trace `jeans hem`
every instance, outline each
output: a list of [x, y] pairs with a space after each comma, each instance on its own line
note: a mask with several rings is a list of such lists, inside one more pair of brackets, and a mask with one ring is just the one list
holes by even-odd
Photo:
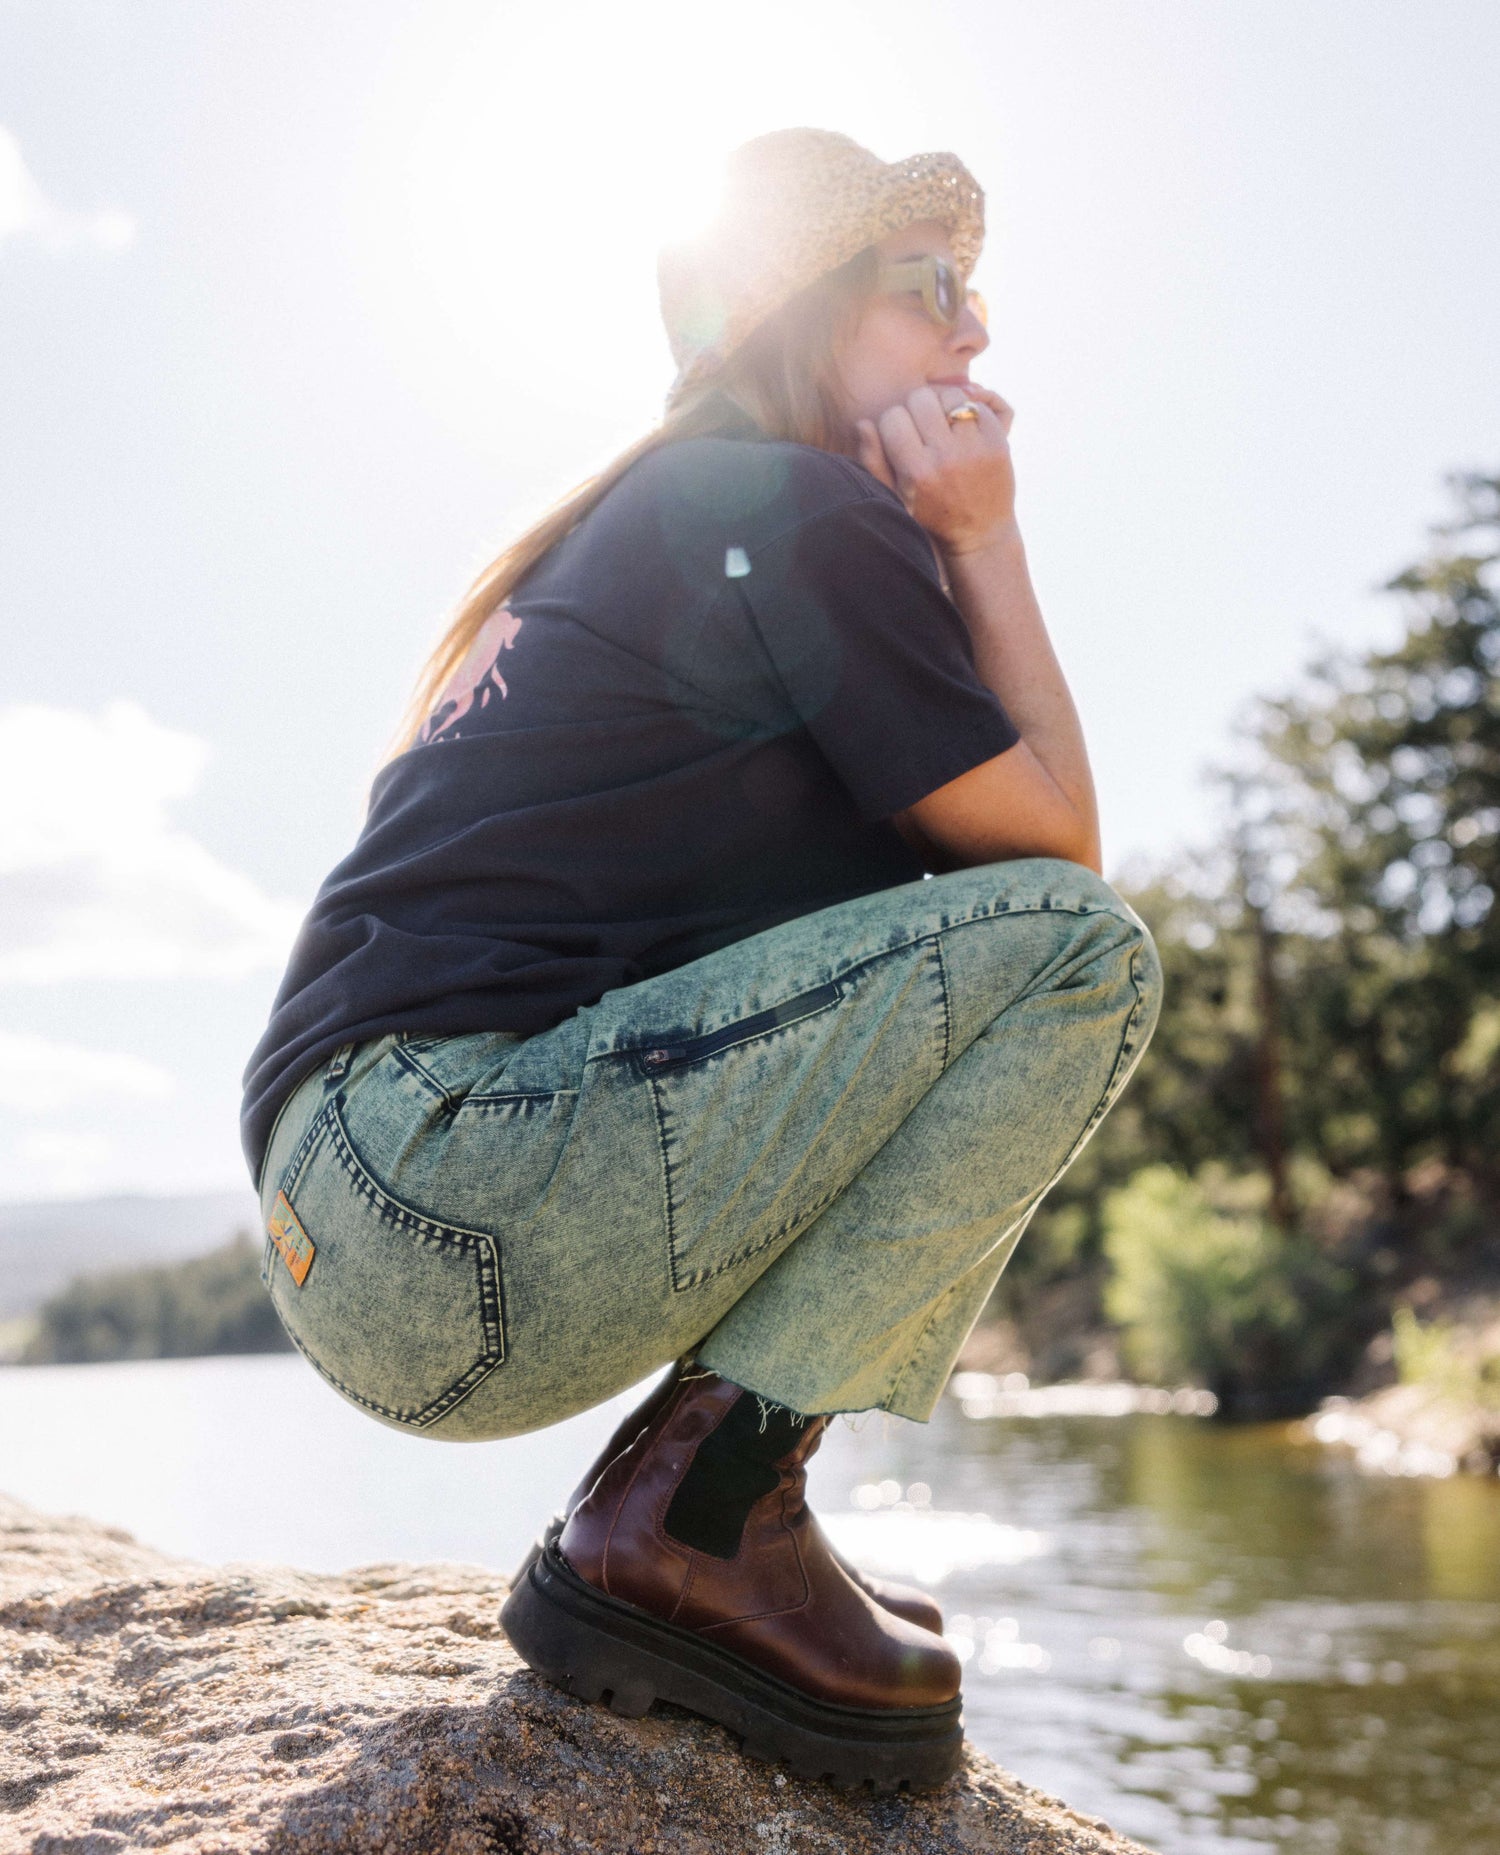
[[[706, 1348], [700, 1347], [696, 1354], [698, 1363], [755, 1396], [766, 1406], [785, 1409], [788, 1413], [807, 1417], [853, 1415], [876, 1411], [895, 1416], [907, 1416], [907, 1412], [893, 1408], [888, 1401], [869, 1401], [852, 1405], [836, 1401], [837, 1392], [819, 1394], [794, 1402], [764, 1387], [770, 1382], [753, 1373], [756, 1382], [751, 1382], [740, 1370], [722, 1368], [705, 1356]], [[928, 1417], [913, 1417], [914, 1421], [927, 1423]]]

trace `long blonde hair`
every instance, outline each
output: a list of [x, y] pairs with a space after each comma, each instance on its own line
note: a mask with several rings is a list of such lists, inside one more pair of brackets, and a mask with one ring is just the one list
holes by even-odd
[[548, 551], [569, 534], [636, 462], [661, 446], [730, 428], [736, 414], [746, 411], [769, 437], [848, 454], [849, 437], [836, 372], [837, 353], [874, 288], [877, 262], [873, 248], [866, 249], [801, 292], [750, 335], [712, 381], [679, 397], [658, 425], [593, 476], [576, 486], [499, 554], [471, 583], [438, 643], [422, 667], [386, 761], [413, 747], [429, 714], [489, 618]]

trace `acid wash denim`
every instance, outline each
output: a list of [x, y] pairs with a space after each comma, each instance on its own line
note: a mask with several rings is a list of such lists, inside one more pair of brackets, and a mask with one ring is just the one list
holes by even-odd
[[549, 1031], [435, 1038], [398, 1034], [347, 1047], [300, 1082], [275, 1127], [263, 1178], [266, 1283], [289, 1334], [320, 1374], [357, 1405], [394, 1427], [450, 1439], [500, 1438], [551, 1425], [686, 1357], [770, 1400], [807, 1414], [881, 1409], [924, 1422], [1037, 1203], [1071, 1163], [1122, 1089], [1155, 1027], [1161, 967], [1145, 925], [1106, 883], [1072, 862], [1022, 858], [880, 890], [782, 924], [654, 978], [612, 991]]

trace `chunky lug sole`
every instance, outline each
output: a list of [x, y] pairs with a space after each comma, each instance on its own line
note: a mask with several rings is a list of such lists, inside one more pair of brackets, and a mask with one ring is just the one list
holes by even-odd
[[741, 1736], [745, 1755], [767, 1761], [784, 1759], [801, 1775], [827, 1780], [844, 1789], [867, 1783], [876, 1790], [936, 1788], [956, 1770], [962, 1755], [961, 1697], [940, 1706], [912, 1709], [860, 1709], [824, 1703], [690, 1632], [598, 1590], [574, 1573], [550, 1537], [501, 1609], [501, 1623], [517, 1651], [530, 1667], [585, 1701], [602, 1702], [624, 1717], [640, 1717], [659, 1699], [708, 1717]]
[[531, 1545], [525, 1557], [509, 1581], [513, 1590], [520, 1586], [526, 1579], [539, 1558], [545, 1543], [555, 1543], [566, 1522], [567, 1515], [560, 1512], [553, 1514]]

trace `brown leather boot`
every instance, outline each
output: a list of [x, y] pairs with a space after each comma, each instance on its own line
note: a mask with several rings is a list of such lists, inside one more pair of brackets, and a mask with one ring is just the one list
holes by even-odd
[[500, 1618], [518, 1651], [533, 1668], [581, 1696], [636, 1717], [660, 1697], [715, 1719], [740, 1735], [750, 1756], [788, 1759], [796, 1770], [844, 1784], [923, 1788], [940, 1783], [957, 1767], [962, 1747], [960, 1664], [946, 1643], [875, 1604], [836, 1561], [805, 1507], [806, 1465], [830, 1420], [812, 1416], [768, 1472], [773, 1485], [724, 1510], [720, 1537], [692, 1546], [673, 1536], [666, 1522], [699, 1450], [732, 1415], [749, 1393], [711, 1373], [681, 1379], [640, 1433], [606, 1468], [503, 1606]]
[[[556, 1539], [569, 1517], [611, 1461], [629, 1445], [664, 1404], [676, 1386], [685, 1362], [680, 1359], [643, 1401], [626, 1414], [561, 1509], [544, 1526], [510, 1581], [513, 1587], [523, 1582], [549, 1538]], [[918, 1587], [865, 1574], [839, 1553], [825, 1535], [825, 1548], [851, 1579], [881, 1607], [939, 1636], [943, 1630], [942, 1608]], [[809, 1510], [808, 1523], [820, 1531], [816, 1517]]]

